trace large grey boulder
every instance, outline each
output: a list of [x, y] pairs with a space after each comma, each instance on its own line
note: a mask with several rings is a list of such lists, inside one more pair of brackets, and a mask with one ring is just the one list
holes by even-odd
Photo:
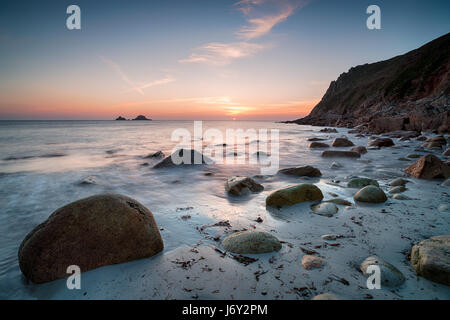
[[267, 253], [275, 251], [279, 251], [282, 247], [280, 241], [274, 236], [266, 232], [258, 231], [243, 231], [234, 233], [228, 236], [223, 240], [222, 245], [224, 249], [233, 253], [244, 254], [254, 254]]

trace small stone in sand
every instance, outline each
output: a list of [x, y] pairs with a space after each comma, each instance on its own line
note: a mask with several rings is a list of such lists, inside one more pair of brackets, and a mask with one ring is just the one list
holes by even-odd
[[336, 296], [330, 293], [322, 293], [324, 294], [320, 294], [313, 297], [312, 300], [341, 300]]
[[405, 195], [398, 193], [399, 194], [394, 194], [393, 197], [393, 199], [400, 200], [413, 200], [413, 199]]
[[274, 236], [268, 233], [260, 231], [243, 231], [234, 233], [228, 236], [223, 240], [222, 245], [225, 250], [235, 253], [242, 254], [252, 254], [267, 253], [280, 250], [282, 246], [278, 239]]
[[338, 209], [336, 205], [332, 203], [328, 202], [324, 202], [314, 205], [311, 206], [312, 211], [317, 214], [320, 215], [328, 217], [332, 217], [334, 215], [338, 212]]
[[388, 183], [389, 185], [394, 187], [395, 186], [403, 186], [410, 181], [408, 181], [408, 180], [400, 178], [398, 178], [393, 180]]
[[337, 236], [332, 234], [325, 234], [327, 235], [322, 235], [321, 237], [323, 240], [332, 241], [337, 239]]
[[302, 258], [302, 265], [306, 270], [310, 270], [314, 268], [321, 268], [326, 262], [326, 260], [320, 257], [315, 256], [311, 255], [304, 255]]

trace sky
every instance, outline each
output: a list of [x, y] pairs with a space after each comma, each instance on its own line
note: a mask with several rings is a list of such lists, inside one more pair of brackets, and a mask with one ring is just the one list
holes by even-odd
[[[410, 51], [450, 31], [450, 1], [426, 0], [367, 1], [359, 0], [197, 0], [185, 1], [166, 0], [16, 1], [2, 0], [0, 14], [0, 120], [17, 119], [31, 120], [66, 119], [114, 119], [120, 115], [130, 119], [141, 114], [153, 119], [232, 120], [290, 120], [305, 116], [318, 103], [332, 81], [353, 66], [387, 59]], [[68, 5], [79, 5], [81, 12], [81, 30], [69, 30], [66, 25]], [[374, 4], [381, 8], [381, 30], [369, 30], [366, 25], [368, 6]]]

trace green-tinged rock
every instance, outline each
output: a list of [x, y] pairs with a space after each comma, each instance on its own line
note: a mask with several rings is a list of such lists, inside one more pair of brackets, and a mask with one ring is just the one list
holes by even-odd
[[314, 201], [319, 201], [323, 199], [323, 195], [320, 189], [316, 186], [312, 184], [305, 183], [297, 185], [288, 187], [275, 191], [269, 195], [266, 199], [266, 205], [275, 207], [279, 207], [293, 205], [297, 203], [303, 202]]
[[380, 269], [381, 282], [381, 286], [391, 287], [396, 287], [402, 285], [406, 279], [402, 273], [394, 266], [386, 261], [380, 258], [375, 256], [371, 256], [364, 260], [360, 267], [361, 270], [364, 276], [368, 277], [373, 274], [373, 271], [367, 270], [369, 266], [374, 265], [379, 267]]
[[267, 253], [275, 251], [279, 251], [282, 247], [280, 241], [274, 236], [268, 233], [260, 231], [243, 231], [234, 233], [228, 236], [223, 240], [222, 245], [224, 249], [233, 253], [244, 254], [254, 254]]
[[379, 185], [377, 181], [372, 179], [366, 178], [356, 178], [352, 179], [348, 182], [347, 187], [352, 188], [362, 188], [366, 186], [371, 185], [378, 187], [379, 187]]
[[354, 199], [356, 201], [371, 203], [381, 203], [386, 201], [387, 197], [385, 193], [378, 187], [371, 185], [370, 185], [361, 189], [355, 194]]
[[411, 253], [411, 257], [410, 261], [417, 274], [429, 280], [450, 286], [450, 235], [433, 236], [426, 240], [424, 240], [413, 246]]

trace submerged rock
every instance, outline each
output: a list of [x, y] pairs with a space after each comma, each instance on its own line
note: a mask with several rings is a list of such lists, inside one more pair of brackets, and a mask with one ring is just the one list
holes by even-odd
[[333, 169], [338, 169], [343, 167], [340, 163], [336, 162], [332, 162], [331, 166], [329, 167]]
[[389, 147], [395, 145], [391, 138], [377, 138], [374, 140], [369, 142], [370, 147], [371, 146], [382, 147]]
[[296, 204], [296, 203], [314, 201], [318, 201], [323, 199], [323, 195], [320, 189], [316, 186], [312, 184], [304, 183], [297, 185], [288, 187], [275, 191], [269, 195], [266, 199], [266, 205], [276, 207], [288, 206]]
[[413, 200], [413, 199], [403, 194], [398, 193], [393, 195], [393, 199], [400, 200]]
[[396, 186], [392, 188], [387, 191], [391, 194], [396, 194], [401, 193], [407, 190], [407, 188], [403, 186]]
[[327, 139], [315, 137], [310, 137], [312, 138], [308, 138], [307, 141], [313, 142], [316, 141], [323, 141], [327, 140]]
[[409, 154], [405, 157], [410, 158], [419, 158], [422, 156], [418, 154], [416, 154], [412, 153], [414, 154]]
[[352, 148], [351, 151], [354, 151], [359, 153], [360, 154], [365, 154], [367, 153], [367, 149], [365, 147], [361, 146], [356, 146]]
[[345, 147], [354, 146], [354, 143], [349, 140], [346, 138], [335, 138], [332, 143], [332, 146], [335, 147]]
[[328, 144], [324, 143], [317, 142], [313, 142], [311, 143], [310, 143], [308, 147], [311, 148], [328, 148], [329, 146]]
[[371, 185], [379, 187], [379, 185], [377, 181], [373, 179], [365, 178], [355, 178], [353, 179], [352, 179], [348, 182], [347, 187], [352, 188], [362, 188], [366, 186]]
[[324, 294], [320, 294], [313, 297], [312, 300], [342, 300], [333, 294], [329, 293], [322, 293]]
[[370, 185], [361, 189], [355, 194], [354, 199], [355, 201], [371, 203], [381, 203], [386, 201], [387, 197], [383, 190], [378, 187], [371, 185]]
[[86, 177], [82, 179], [77, 183], [80, 185], [92, 185], [97, 184], [97, 180], [96, 176], [91, 175], [91, 176]]
[[47, 220], [39, 225], [27, 235], [21, 244], [18, 252], [20, 269], [27, 278], [36, 283], [44, 283], [69, 276], [66, 272], [68, 266], [73, 265], [79, 266], [82, 272], [108, 265], [116, 264], [152, 256], [163, 250], [163, 241], [151, 211], [135, 200], [126, 196], [115, 194], [101, 194], [76, 201], [65, 206], [52, 213]]
[[393, 180], [388, 183], [389, 185], [394, 187], [395, 186], [403, 186], [410, 181], [408, 181], [408, 180], [400, 178], [398, 178]]
[[338, 211], [338, 207], [333, 203], [329, 202], [321, 202], [323, 203], [316, 204], [311, 206], [311, 210], [315, 213], [322, 216], [331, 217], [335, 215]]
[[297, 167], [281, 169], [277, 172], [283, 174], [301, 177], [303, 176], [314, 177], [319, 177], [322, 175], [320, 170], [311, 166], [304, 166], [300, 167]]
[[254, 254], [267, 253], [280, 250], [282, 246], [278, 239], [274, 236], [268, 233], [260, 231], [243, 231], [234, 233], [228, 236], [223, 240], [222, 245], [224, 249], [233, 253], [244, 254]]
[[302, 258], [302, 265], [306, 270], [310, 270], [314, 268], [321, 268], [325, 263], [326, 265], [326, 260], [320, 257], [315, 256], [306, 254]]
[[435, 236], [420, 242], [412, 247], [410, 263], [415, 269], [417, 274], [429, 280], [450, 286], [450, 235], [442, 235], [440, 236]]
[[417, 178], [423, 179], [448, 178], [450, 175], [450, 169], [448, 165], [440, 160], [439, 158], [431, 154], [429, 154], [424, 156], [412, 164], [403, 171]]
[[442, 186], [450, 186], [450, 179], [446, 179], [441, 185]]
[[162, 158], [166, 155], [161, 151], [156, 151], [158, 152], [155, 152], [144, 157], [145, 159], [150, 158]]
[[323, 235], [320, 237], [324, 240], [331, 241], [333, 241], [337, 239], [337, 236], [332, 234], [325, 234], [327, 235]]
[[358, 152], [352, 151], [342, 151], [328, 150], [323, 152], [321, 156], [324, 157], [339, 157], [356, 158], [360, 158], [360, 154]]
[[327, 202], [334, 203], [340, 205], [350, 206], [354, 205], [352, 203], [344, 199], [338, 198], [334, 199], [333, 199], [325, 201], [323, 202]]
[[360, 267], [361, 270], [364, 276], [368, 277], [374, 273], [372, 272], [368, 272], [367, 268], [372, 265], [376, 265], [380, 268], [381, 284], [383, 286], [392, 287], [396, 287], [402, 285], [406, 279], [402, 273], [394, 266], [386, 261], [380, 258], [375, 256], [371, 256], [364, 260]]
[[208, 164], [212, 163], [212, 160], [201, 153], [195, 150], [189, 149], [178, 149], [173, 153], [169, 156], [165, 158], [154, 166], [153, 168], [168, 168], [178, 166], [182, 166], [198, 164]]
[[323, 128], [325, 129], [321, 129], [320, 132], [333, 133], [337, 133], [338, 131], [336, 129], [332, 128]]
[[225, 188], [228, 193], [233, 195], [238, 196], [244, 195], [252, 192], [255, 193], [260, 192], [265, 189], [262, 185], [256, 182], [252, 179], [248, 177], [235, 176], [235, 177], [230, 178], [227, 180]]

